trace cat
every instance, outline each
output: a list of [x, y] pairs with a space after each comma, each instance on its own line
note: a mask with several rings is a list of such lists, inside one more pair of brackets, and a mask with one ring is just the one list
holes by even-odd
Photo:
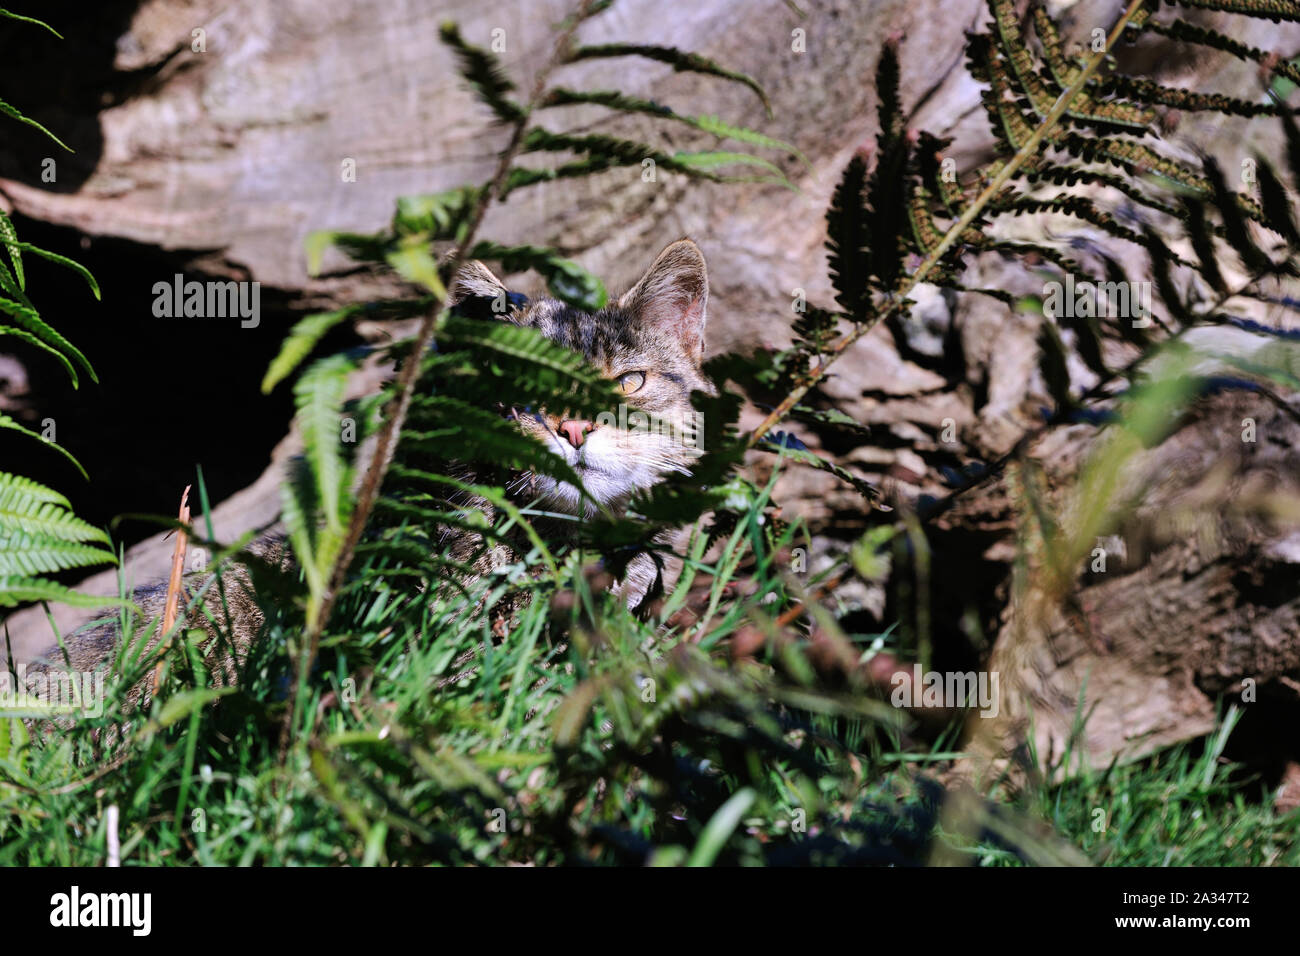
[[[709, 281], [704, 257], [696, 242], [684, 237], [665, 247], [638, 281], [612, 305], [589, 313], [550, 298], [527, 299], [510, 291], [481, 261], [464, 263], [449, 286], [447, 304], [462, 315], [485, 316], [538, 330], [545, 337], [577, 352], [615, 384], [628, 408], [596, 421], [571, 419], [551, 410], [508, 409], [520, 429], [562, 459], [579, 475], [587, 495], [571, 484], [546, 475], [525, 473], [513, 475], [507, 490], [518, 502], [563, 515], [590, 518], [605, 510], [617, 517], [625, 514], [630, 500], [672, 473], [687, 473], [700, 452], [692, 392], [717, 395], [703, 369]], [[213, 575], [187, 575], [181, 605], [195, 604], [186, 623], [219, 640], [213, 621], [228, 622], [238, 656], [264, 623], [247, 569], [237, 564], [224, 572], [219, 589]], [[40, 679], [52, 679], [57, 672], [89, 673], [113, 658], [120, 640], [116, 618], [84, 626], [30, 665], [26, 673]], [[636, 611], [673, 580], [678, 568], [649, 550], [636, 553], [613, 588]], [[510, 541], [486, 543], [478, 533], [446, 529], [440, 537], [449, 557], [480, 575], [518, 559]], [[145, 623], [160, 617], [167, 590], [165, 581], [138, 587], [132, 595]], [[272, 565], [291, 566], [281, 532], [258, 540], [249, 550]], [[235, 675], [229, 654], [207, 654], [215, 684], [230, 683]], [[572, 534], [575, 522], [538, 519], [535, 526], [556, 538]], [[471, 498], [460, 503], [492, 514], [489, 502]], [[127, 694], [133, 704], [140, 699], [143, 688], [139, 684]], [[625, 427], [629, 422], [654, 421], [655, 427]], [[145, 650], [156, 644], [161, 628], [154, 628]]]
[[[701, 250], [691, 239], [682, 239], [665, 247], [637, 283], [609, 307], [587, 313], [550, 298], [528, 301], [513, 295], [482, 263], [472, 262], [462, 269], [450, 290], [449, 301], [469, 314], [485, 314], [485, 303], [511, 304], [503, 320], [537, 330], [545, 337], [580, 354], [616, 386], [626, 405], [606, 421], [570, 419], [548, 410], [507, 410], [521, 429], [566, 462], [580, 477], [586, 497], [574, 486], [546, 475], [516, 474], [508, 489], [541, 511], [586, 518], [596, 517], [603, 508], [616, 517], [625, 514], [629, 501], [671, 473], [690, 473], [690, 464], [700, 455], [699, 432], [691, 393], [717, 394], [703, 370], [708, 294], [707, 268]], [[675, 576], [676, 567], [662, 563], [658, 552], [643, 551], [634, 556], [614, 588], [634, 610], [642, 607]], [[450, 556], [457, 561], [471, 561], [479, 574], [514, 560], [510, 545], [486, 549], [477, 534], [449, 534]], [[537, 524], [555, 538], [572, 536], [575, 522], [538, 520]], [[491, 513], [489, 504], [478, 499], [471, 504]], [[472, 300], [479, 308], [463, 309]]]

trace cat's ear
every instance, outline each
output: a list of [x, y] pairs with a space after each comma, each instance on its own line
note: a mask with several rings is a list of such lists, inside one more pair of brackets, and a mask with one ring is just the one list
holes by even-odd
[[477, 259], [463, 263], [452, 282], [448, 290], [447, 306], [455, 306], [468, 299], [480, 298], [495, 299], [508, 293], [506, 288], [493, 272]]
[[703, 359], [708, 293], [707, 269], [702, 252], [691, 239], [682, 239], [668, 245], [658, 256], [642, 278], [617, 301], [619, 308], [630, 314], [641, 324], [665, 330], [680, 340], [687, 353], [698, 363]]

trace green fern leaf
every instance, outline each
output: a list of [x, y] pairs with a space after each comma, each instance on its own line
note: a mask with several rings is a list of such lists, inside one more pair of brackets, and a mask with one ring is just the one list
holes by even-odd
[[139, 611], [131, 601], [123, 598], [92, 595], [74, 591], [51, 581], [17, 576], [2, 576], [0, 580], [0, 606], [15, 607], [28, 602], [56, 602], [75, 607], [91, 608], [108, 607], [117, 607]]
[[[79, 380], [74, 367], [64, 354], [31, 333], [23, 329], [5, 326], [0, 326], [0, 336], [10, 335], [53, 356], [62, 364], [69, 375], [74, 388], [79, 387]], [[0, 311], [4, 310], [6, 302], [0, 299]]]
[[571, 62], [587, 59], [638, 56], [669, 64], [678, 72], [695, 72], [714, 76], [742, 84], [752, 90], [761, 101], [770, 119], [772, 115], [771, 105], [764, 90], [754, 78], [744, 73], [729, 70], [700, 55], [670, 47], [636, 44], [615, 43], [577, 47], [568, 57]]
[[26, 576], [63, 571], [71, 568], [116, 562], [116, 557], [111, 551], [85, 544], [71, 543], [46, 536], [0, 530], [0, 577]]
[[498, 415], [445, 396], [423, 396], [412, 401], [418, 404], [424, 421], [456, 426], [461, 433], [451, 442], [441, 435], [432, 436], [425, 432], [409, 431], [403, 433], [403, 442], [418, 448], [423, 447], [446, 458], [487, 463], [505, 468], [526, 470], [554, 477], [581, 489], [581, 478], [563, 459]]
[[14, 13], [4, 8], [0, 8], [0, 17], [16, 21], [28, 23], [42, 27], [59, 39], [64, 39], [55, 29], [48, 24], [40, 20]]
[[482, 321], [449, 316], [440, 328], [438, 334], [439, 348], [449, 345], [471, 346], [478, 362], [489, 361], [495, 358], [524, 362], [523, 368], [552, 373], [547, 382], [551, 395], [533, 397], [566, 401], [572, 412], [591, 418], [618, 405], [620, 400], [611, 383], [598, 372], [588, 366], [581, 355], [546, 338], [538, 330], [498, 322]]
[[316, 489], [326, 527], [335, 532], [342, 532], [350, 510], [350, 499], [346, 492], [349, 470], [344, 461], [341, 449], [342, 405], [348, 377], [356, 365], [348, 355], [335, 355], [314, 363], [295, 384], [294, 392], [298, 426], [303, 438], [305, 454]]
[[[63, 336], [43, 321], [36, 310], [0, 296], [0, 312], [10, 316], [33, 336], [48, 344], [55, 351], [75, 359], [90, 375], [93, 381], [98, 382], [97, 375], [84, 355]], [[75, 388], [78, 384], [78, 379], [74, 371], [72, 378]]]
[[770, 440], [765, 440], [758, 443], [755, 447], [760, 450], [767, 451], [833, 475], [851, 486], [869, 501], [879, 500], [880, 496], [879, 490], [869, 483], [836, 464], [806, 449], [799, 449], [777, 444]]
[[7, 430], [14, 431], [32, 438], [44, 445], [55, 450], [66, 458], [76, 467], [83, 477], [88, 479], [88, 475], [82, 465], [67, 449], [55, 442], [49, 441], [38, 433], [23, 426], [7, 415], [0, 413], [0, 430]]
[[108, 536], [100, 529], [74, 516], [66, 499], [55, 491], [21, 476], [0, 472], [0, 533], [10, 534], [20, 532], [67, 542], [91, 542], [110, 543]]
[[732, 140], [788, 153], [795, 156], [806, 166], [812, 168], [806, 156], [791, 144], [766, 136], [748, 128], [731, 125], [713, 115], [691, 116], [677, 113], [667, 106], [648, 100], [609, 90], [595, 91], [578, 91], [565, 88], [556, 88], [549, 91], [541, 106], [556, 107], [580, 104], [599, 105], [625, 112], [640, 113], [687, 125], [726, 140]]
[[0, 99], [0, 113], [38, 130], [62, 148], [69, 152], [75, 152], [54, 134], [40, 123], [26, 116], [16, 108]]
[[[25, 291], [25, 279], [21, 253], [16, 245], [18, 241], [15, 227], [6, 213], [0, 208], [0, 242], [4, 243], [13, 264], [13, 275], [16, 279], [17, 291]], [[15, 291], [10, 283], [5, 283], [4, 291], [12, 295]]]
[[464, 186], [438, 193], [403, 197], [399, 198], [393, 222], [393, 232], [397, 235], [421, 233], [432, 239], [459, 239], [463, 228], [473, 216], [482, 196], [482, 189], [472, 186]]
[[262, 393], [267, 394], [299, 365], [315, 347], [323, 336], [340, 323], [352, 316], [362, 313], [367, 307], [363, 305], [352, 305], [330, 312], [309, 315], [295, 324], [282, 344], [280, 351], [270, 364], [261, 384]]
[[784, 175], [779, 168], [770, 162], [759, 157], [744, 153], [721, 151], [687, 152], [680, 151], [672, 154], [675, 161], [693, 169], [711, 169], [719, 166], [736, 165], [750, 165], [759, 167], [771, 172], [780, 179], [784, 179]]
[[87, 283], [96, 299], [101, 299], [101, 294], [98, 284], [89, 270], [76, 261], [63, 256], [6, 236], [0, 236], [0, 241], [7, 245], [11, 251], [15, 250], [28, 252], [64, 266], [79, 274]]
[[385, 255], [385, 261], [403, 278], [422, 287], [440, 300], [446, 300], [446, 291], [437, 264], [426, 237], [414, 234], [399, 238]]
[[482, 101], [489, 106], [501, 121], [510, 123], [522, 120], [527, 114], [527, 110], [506, 95], [514, 90], [514, 85], [508, 78], [496, 57], [490, 52], [467, 43], [460, 35], [458, 26], [452, 22], [444, 22], [440, 28], [441, 40], [454, 50], [461, 62], [461, 73], [474, 89]]
[[320, 273], [324, 251], [334, 245], [354, 260], [376, 263], [383, 263], [389, 251], [389, 237], [353, 233], [329, 230], [317, 230], [308, 234], [304, 240], [304, 247], [307, 258], [307, 270], [309, 275], [316, 276]]
[[551, 178], [560, 178], [565, 175], [582, 174], [616, 166], [641, 165], [648, 159], [653, 161], [657, 167], [713, 180], [721, 178], [705, 170], [711, 163], [707, 157], [718, 155], [729, 157], [729, 161], [763, 165], [779, 174], [779, 169], [766, 161], [746, 154], [668, 154], [648, 144], [598, 134], [582, 135], [558, 133], [535, 126], [524, 135], [523, 152], [574, 152], [588, 154], [588, 164], [562, 175], [557, 169]]
[[608, 300], [607, 290], [599, 279], [573, 261], [560, 257], [553, 249], [529, 245], [507, 246], [485, 241], [476, 244], [466, 257], [470, 259], [487, 259], [499, 261], [506, 272], [517, 272], [535, 269], [544, 277], [552, 293], [561, 300], [577, 308], [594, 311], [604, 307]]

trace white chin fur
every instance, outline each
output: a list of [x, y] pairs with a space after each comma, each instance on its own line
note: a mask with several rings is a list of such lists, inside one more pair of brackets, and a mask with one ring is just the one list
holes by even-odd
[[[547, 446], [578, 472], [588, 493], [602, 505], [620, 509], [636, 492], [650, 488], [671, 471], [690, 472], [675, 462], [681, 458], [681, 448], [657, 436], [631, 434], [613, 429], [600, 429], [590, 434], [578, 449], [555, 436], [548, 436]], [[577, 515], [585, 511], [586, 517], [594, 517], [597, 511], [590, 501], [584, 501], [573, 485], [540, 474], [535, 481], [540, 505], [548, 510]], [[666, 451], [673, 464], [663, 457]]]

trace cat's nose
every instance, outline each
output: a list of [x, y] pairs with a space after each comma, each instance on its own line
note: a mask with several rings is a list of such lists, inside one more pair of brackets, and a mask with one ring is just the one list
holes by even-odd
[[581, 446], [587, 433], [593, 430], [593, 423], [587, 420], [564, 420], [559, 426], [559, 431], [575, 449]]

